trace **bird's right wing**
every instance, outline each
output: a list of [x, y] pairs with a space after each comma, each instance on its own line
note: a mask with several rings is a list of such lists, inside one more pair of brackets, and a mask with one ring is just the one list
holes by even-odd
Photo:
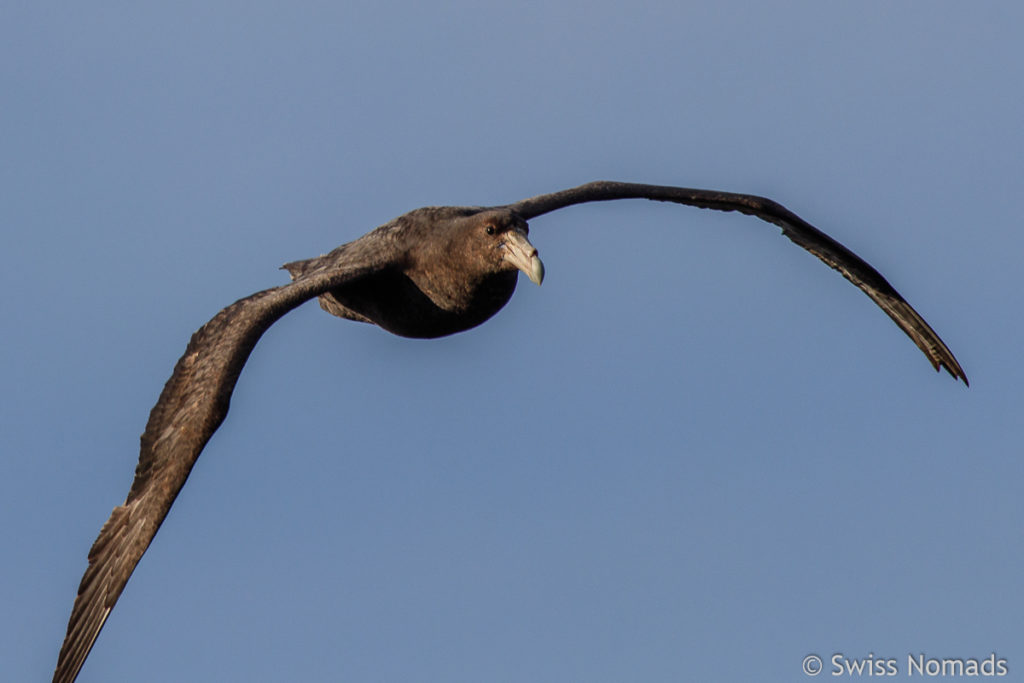
[[328, 290], [380, 270], [382, 263], [365, 263], [319, 268], [286, 285], [259, 292], [227, 306], [194, 334], [152, 410], [141, 440], [140, 458], [132, 486], [124, 504], [115, 508], [89, 552], [87, 569], [80, 584], [52, 683], [73, 683], [103, 625], [136, 566], [149, 545], [204, 447], [227, 413], [232, 392], [248, 356], [263, 333], [288, 311]]

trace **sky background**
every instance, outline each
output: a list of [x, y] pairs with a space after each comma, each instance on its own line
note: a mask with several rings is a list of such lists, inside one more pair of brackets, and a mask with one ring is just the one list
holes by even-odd
[[0, 12], [0, 222], [1, 250], [0, 536], [6, 560], [0, 595], [0, 680], [49, 681], [91, 542], [129, 489], [147, 415], [193, 331], [233, 300], [286, 281], [281, 263], [318, 255], [420, 205], [501, 204], [603, 178], [769, 195], [839, 240], [877, 267], [952, 347], [972, 387], [940, 374], [867, 297], [758, 219], [643, 201], [575, 207], [533, 220], [531, 236], [548, 269], [541, 289], [524, 280], [509, 306], [480, 328], [439, 341], [412, 341], [327, 315], [311, 302], [284, 318], [260, 341], [239, 381], [229, 413], [121, 597], [78, 681], [799, 681], [805, 655], [830, 656], [896, 658], [903, 679], [907, 656], [1006, 658], [1010, 680], [1024, 681], [1022, 371], [1021, 198], [1024, 194], [1024, 6], [1019, 3], [375, 2], [5, 3]]

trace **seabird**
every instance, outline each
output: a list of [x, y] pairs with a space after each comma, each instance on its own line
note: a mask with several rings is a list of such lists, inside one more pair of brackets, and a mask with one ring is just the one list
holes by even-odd
[[773, 200], [746, 194], [620, 182], [599, 181], [497, 207], [430, 207], [414, 210], [320, 257], [285, 264], [293, 281], [246, 297], [223, 309], [193, 335], [150, 415], [141, 439], [140, 458], [125, 504], [115, 507], [88, 554], [88, 567], [80, 583], [52, 682], [72, 683], [136, 565], [151, 542], [204, 447], [226, 415], [233, 388], [248, 357], [261, 335], [288, 311], [317, 296], [323, 309], [342, 318], [375, 324], [392, 333], [408, 337], [436, 338], [476, 327], [498, 312], [513, 295], [519, 270], [539, 286], [545, 269], [528, 237], [528, 220], [559, 209], [587, 202], [640, 198], [752, 215], [780, 227], [784, 235], [834, 269], [867, 294], [911, 338], [937, 370], [941, 367], [967, 384], [966, 375], [948, 347], [880, 273], [848, 249]]

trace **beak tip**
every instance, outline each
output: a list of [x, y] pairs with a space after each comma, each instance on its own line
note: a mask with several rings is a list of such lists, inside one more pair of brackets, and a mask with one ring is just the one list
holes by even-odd
[[544, 265], [538, 256], [534, 255], [531, 259], [530, 267], [530, 271], [528, 274], [529, 279], [538, 286], [542, 285], [545, 273]]

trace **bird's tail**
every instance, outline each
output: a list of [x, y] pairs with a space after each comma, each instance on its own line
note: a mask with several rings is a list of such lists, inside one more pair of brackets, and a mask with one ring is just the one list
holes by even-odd
[[281, 266], [280, 268], [288, 271], [293, 282], [316, 268], [324, 258], [322, 255], [314, 258], [290, 262]]

